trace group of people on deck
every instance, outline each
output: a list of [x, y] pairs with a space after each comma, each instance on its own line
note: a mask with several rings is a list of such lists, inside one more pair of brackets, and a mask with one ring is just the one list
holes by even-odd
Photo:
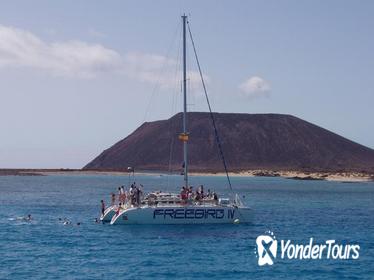
[[128, 191], [126, 191], [124, 186], [120, 186], [118, 189], [118, 196], [116, 196], [113, 192], [111, 195], [111, 205], [114, 206], [118, 200], [118, 206], [122, 206], [129, 203], [133, 206], [139, 206], [143, 197], [143, 188], [142, 184], [138, 185], [134, 182], [130, 187]]
[[[118, 207], [117, 211], [119, 212], [121, 208], [123, 208], [126, 204], [130, 204], [130, 205], [135, 207], [140, 206], [141, 202], [143, 198], [143, 186], [140, 184], [139, 186], [134, 182], [130, 187], [128, 191], [126, 191], [124, 186], [120, 186], [118, 189], [118, 193], [117, 197], [114, 193], [111, 193], [111, 206], [115, 206], [118, 200]], [[104, 215], [106, 207], [104, 200], [101, 200], [101, 214]]]
[[211, 192], [209, 188], [207, 192], [208, 193], [204, 193], [204, 189], [203, 185], [200, 185], [194, 193], [193, 188], [192, 186], [188, 187], [183, 186], [181, 190], [180, 196], [182, 200], [186, 203], [189, 201], [195, 201], [199, 203], [203, 201], [204, 200], [213, 200], [217, 205], [218, 201], [218, 196], [215, 192]]
[[[118, 193], [117, 197], [113, 192], [111, 195], [111, 205], [114, 206], [118, 203], [117, 213], [127, 205], [131, 205], [133, 207], [139, 207], [143, 198], [143, 188], [142, 184], [138, 185], [134, 182], [130, 187], [128, 191], [126, 191], [124, 186], [120, 186], [118, 189]], [[204, 192], [204, 187], [201, 185], [194, 191], [192, 186], [188, 187], [183, 186], [180, 193], [180, 197], [183, 203], [187, 204], [188, 203], [197, 202], [195, 203], [200, 204], [203, 202], [208, 202], [218, 204], [218, 196], [215, 192], [211, 192], [209, 188], [207, 192]], [[101, 199], [101, 212], [103, 216], [106, 208], [105, 202]]]

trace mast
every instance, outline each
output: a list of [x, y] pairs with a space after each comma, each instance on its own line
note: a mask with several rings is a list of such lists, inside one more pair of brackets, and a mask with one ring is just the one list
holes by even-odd
[[184, 163], [184, 182], [186, 187], [188, 187], [188, 148], [187, 144], [188, 140], [187, 125], [187, 89], [186, 82], [187, 84], [186, 69], [186, 25], [187, 17], [185, 14], [182, 16], [183, 26], [183, 93], [184, 97], [183, 110], [183, 141]]

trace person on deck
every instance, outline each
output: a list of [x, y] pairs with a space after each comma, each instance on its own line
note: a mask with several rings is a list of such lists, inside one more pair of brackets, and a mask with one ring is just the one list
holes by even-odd
[[123, 195], [122, 204], [125, 205], [125, 204], [128, 199], [128, 194], [125, 190], [124, 188], [123, 191]]
[[121, 187], [118, 187], [118, 201], [121, 202], [122, 195], [122, 191]]
[[103, 200], [101, 200], [101, 211], [102, 215], [104, 215], [105, 209], [105, 204]]
[[218, 203], [218, 196], [214, 191], [213, 194], [213, 199], [215, 204], [217, 205]]
[[123, 205], [124, 203], [126, 198], [124, 186], [121, 186], [121, 201]]
[[121, 202], [120, 202], [118, 207], [116, 211], [116, 215], [120, 215], [119, 214], [121, 210], [122, 206]]
[[136, 201], [136, 206], [139, 206], [140, 204], [140, 196], [141, 192], [139, 188], [140, 187], [136, 187], [135, 189]]
[[185, 198], [186, 190], [184, 186], [181, 188], [180, 196], [183, 201]]
[[140, 203], [144, 198], [144, 192], [143, 189], [144, 191], [144, 186], [141, 184], [139, 185], [140, 197]]
[[199, 190], [201, 199], [205, 198], [204, 197], [204, 190], [203, 185], [200, 185]]
[[195, 196], [195, 200], [199, 205], [201, 200], [202, 199], [199, 191], [197, 190], [196, 189]]
[[210, 198], [208, 199], [212, 198], [212, 194], [209, 188], [207, 194], [207, 198]]
[[187, 188], [183, 186], [180, 194], [181, 199], [183, 204], [186, 204], [187, 202], [188, 196], [188, 192]]
[[135, 194], [136, 190], [134, 185], [133, 183], [130, 187], [129, 193], [130, 197], [130, 201], [131, 205], [135, 205]]
[[187, 198], [189, 202], [191, 202], [193, 198], [193, 192], [192, 187], [189, 187], [187, 193]]

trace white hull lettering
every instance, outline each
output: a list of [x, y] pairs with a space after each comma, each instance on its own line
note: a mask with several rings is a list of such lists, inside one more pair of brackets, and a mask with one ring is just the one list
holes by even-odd
[[[222, 219], [225, 217], [225, 213], [224, 209], [176, 209], [170, 208], [172, 209], [155, 209], [153, 213], [153, 220], [159, 217], [163, 217], [163, 219], [218, 219]], [[228, 210], [227, 217], [231, 219], [234, 218], [235, 210]]]
[[235, 210], [234, 209], [230, 210], [232, 209], [228, 209], [228, 217], [229, 219], [233, 219], [235, 214]]

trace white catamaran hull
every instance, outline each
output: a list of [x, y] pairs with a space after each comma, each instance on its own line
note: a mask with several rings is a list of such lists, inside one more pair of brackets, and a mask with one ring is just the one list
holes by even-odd
[[107, 208], [106, 208], [103, 215], [101, 215], [100, 220], [105, 223], [107, 223], [111, 222], [111, 221], [113, 217], [116, 213], [117, 209], [118, 206], [111, 206]]
[[249, 223], [252, 215], [252, 209], [245, 207], [240, 208], [234, 207], [210, 206], [192, 206], [181, 207], [175, 206], [163, 206], [155, 207], [145, 206], [143, 207], [126, 209], [121, 211], [118, 215], [114, 215], [111, 221], [111, 224], [216, 224]]

